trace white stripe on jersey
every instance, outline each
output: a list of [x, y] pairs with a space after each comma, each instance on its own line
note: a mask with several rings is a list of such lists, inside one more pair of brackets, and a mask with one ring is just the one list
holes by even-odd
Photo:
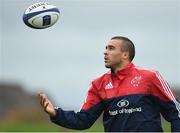
[[[172, 92], [168, 84], [162, 77], [158, 72], [157, 75], [160, 79], [159, 79], [161, 83], [163, 86], [164, 84], [163, 89], [164, 87], [167, 91], [166, 92], [173, 102], [175, 103], [176, 107], [180, 113], [180, 103], [178, 103], [178, 102], [172, 93]], [[161, 81], [162, 81], [163, 82], [161, 82]]]
[[178, 115], [180, 118], [180, 103], [177, 101], [172, 92], [169, 85], [168, 84], [162, 77], [159, 72], [156, 72], [156, 75], [160, 82], [164, 90], [168, 96], [174, 103], [176, 107], [176, 108], [178, 111]]

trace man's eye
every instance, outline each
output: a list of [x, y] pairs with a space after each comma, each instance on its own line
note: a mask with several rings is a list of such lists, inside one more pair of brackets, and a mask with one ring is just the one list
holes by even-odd
[[109, 50], [113, 50], [115, 48], [113, 47], [109, 47]]

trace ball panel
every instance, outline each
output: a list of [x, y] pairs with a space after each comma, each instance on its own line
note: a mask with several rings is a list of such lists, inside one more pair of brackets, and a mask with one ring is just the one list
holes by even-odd
[[59, 14], [52, 12], [48, 12], [48, 13], [46, 12], [41, 14], [40, 14], [33, 17], [28, 20], [28, 23], [32, 25], [33, 27], [42, 28], [46, 28], [51, 26], [55, 24], [59, 18]]

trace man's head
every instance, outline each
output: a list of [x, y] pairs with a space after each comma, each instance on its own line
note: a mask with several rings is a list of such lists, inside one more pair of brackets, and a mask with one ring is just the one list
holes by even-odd
[[123, 66], [132, 61], [135, 55], [135, 48], [133, 42], [129, 39], [125, 37], [119, 36], [115, 36], [114, 38], [113, 36], [106, 47], [106, 49], [104, 53], [105, 65], [107, 68], [111, 68], [114, 69], [123, 67]]

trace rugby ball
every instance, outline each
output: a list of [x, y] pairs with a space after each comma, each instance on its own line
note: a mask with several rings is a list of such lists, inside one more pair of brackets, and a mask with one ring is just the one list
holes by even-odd
[[28, 7], [25, 11], [23, 15], [23, 20], [26, 25], [32, 28], [38, 29], [42, 29], [47, 28], [53, 25], [58, 21], [60, 14], [60, 13], [57, 7], [47, 2], [38, 2], [40, 3], [36, 3]]

